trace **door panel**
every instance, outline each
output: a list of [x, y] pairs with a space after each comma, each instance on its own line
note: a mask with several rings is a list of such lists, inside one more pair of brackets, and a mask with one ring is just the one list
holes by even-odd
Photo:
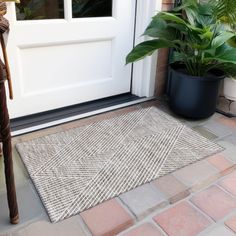
[[[128, 92], [130, 91], [131, 73], [131, 66], [125, 66], [125, 56], [132, 49], [133, 43], [134, 24], [135, 16], [135, 0], [112, 0], [112, 12], [107, 10], [99, 13], [99, 5], [97, 9], [97, 15], [92, 15], [92, 11], [87, 10], [86, 17], [81, 14], [76, 16], [73, 12], [72, 6], [74, 7], [75, 2], [65, 0], [63, 11], [60, 10], [61, 4], [59, 0], [55, 0], [57, 3], [58, 17], [64, 11], [66, 19], [46, 19], [52, 16], [52, 14], [45, 5], [44, 10], [39, 9], [37, 13], [33, 12], [34, 18], [28, 19], [16, 20], [10, 17], [11, 23], [11, 29], [8, 39], [7, 47], [8, 47], [10, 65], [12, 74], [15, 99], [9, 103], [9, 108], [12, 119], [14, 118], [49, 110], [93, 100]], [[88, 2], [98, 2], [100, 1], [78, 0], [77, 3]], [[44, 12], [44, 19], [34, 19], [37, 14], [42, 16]], [[102, 0], [107, 3], [109, 8], [109, 0]], [[85, 14], [86, 8], [80, 11]], [[98, 16], [101, 15], [112, 15], [113, 16]], [[73, 15], [79, 18], [72, 18]], [[54, 11], [53, 16], [57, 15]], [[9, 14], [13, 16], [17, 14]]]

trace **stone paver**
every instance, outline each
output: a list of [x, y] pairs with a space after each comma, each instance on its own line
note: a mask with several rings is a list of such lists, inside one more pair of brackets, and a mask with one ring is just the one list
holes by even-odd
[[117, 234], [122, 231], [131, 226], [134, 222], [132, 216], [122, 207], [120, 203], [118, 203], [116, 199], [112, 199], [112, 200], [107, 201], [94, 207], [81, 213], [81, 216], [86, 224], [93, 235], [94, 236], [108, 236]]
[[[192, 128], [196, 127], [200, 127], [200, 126], [204, 125], [204, 122], [205, 124], [208, 120], [209, 119], [204, 119], [202, 120], [184, 120], [184, 122], [187, 126]], [[182, 118], [181, 116], [180, 119]]]
[[204, 127], [217, 136], [223, 138], [221, 137], [225, 137], [231, 134], [232, 134], [232, 130], [231, 128], [224, 125], [214, 120], [210, 119], [210, 120], [206, 122], [203, 126]]
[[132, 229], [127, 232], [123, 234], [120, 234], [120, 236], [163, 236], [163, 235], [157, 228], [157, 227], [150, 223], [145, 223], [141, 225]]
[[188, 187], [187, 187], [181, 182], [172, 175], [166, 175], [152, 182], [152, 184], [158, 188], [161, 192], [163, 192], [168, 199], [170, 203], [174, 203], [182, 199], [187, 197], [190, 193], [188, 190]]
[[222, 154], [217, 154], [215, 155], [208, 158], [207, 157], [207, 161], [220, 171], [223, 176], [225, 174], [228, 173], [229, 169], [233, 167], [234, 165], [235, 164], [225, 158]]
[[232, 231], [228, 229], [224, 226], [222, 225], [220, 225], [215, 227], [211, 230], [200, 234], [197, 236], [235, 236], [235, 235]]
[[236, 164], [236, 154], [235, 156], [236, 150], [236, 145], [233, 145], [232, 143], [222, 140], [224, 141], [220, 140], [222, 141], [218, 141], [218, 144], [225, 148], [225, 149], [221, 154], [223, 155], [234, 163]]
[[192, 129], [194, 130], [203, 136], [211, 140], [213, 140], [217, 138], [218, 138], [218, 136], [214, 134], [207, 129], [201, 126], [197, 126]]
[[55, 224], [53, 224], [49, 222], [41, 221], [34, 223], [19, 231], [11, 234], [13, 235], [10, 236], [41, 236], [45, 235], [52, 236], [66, 236], [64, 235], [73, 236], [86, 236], [86, 234], [82, 228], [80, 224], [79, 218], [80, 217], [76, 216], [68, 219]]
[[233, 144], [234, 145], [236, 145], [236, 135], [234, 134], [229, 136], [228, 136], [224, 138], [224, 140]]
[[235, 232], [236, 235], [236, 215], [233, 217], [232, 217], [225, 222], [225, 226], [226, 225], [234, 232]]
[[14, 226], [9, 224], [9, 217], [8, 219], [9, 211], [7, 205], [7, 198], [6, 193], [0, 195], [0, 233], [6, 231], [11, 230], [15, 230], [23, 225], [43, 218], [47, 218], [46, 212], [42, 204], [38, 195], [34, 189], [34, 188], [30, 182], [27, 183], [27, 184], [20, 187], [17, 187], [17, 197], [19, 209], [20, 217], [20, 224]]
[[[29, 177], [26, 169], [22, 162], [21, 158], [19, 156], [15, 148], [13, 148], [13, 158], [14, 170], [15, 182], [17, 186], [21, 186], [27, 184]], [[4, 168], [4, 164], [2, 160], [4, 159], [0, 157], [0, 193], [2, 192], [6, 192], [5, 181]]]
[[166, 210], [158, 215], [154, 217], [154, 221], [170, 236], [195, 236], [206, 228], [211, 224], [211, 221], [193, 207], [188, 202], [184, 201]]
[[197, 191], [202, 188], [208, 185], [218, 177], [219, 173], [217, 169], [205, 160], [203, 160], [188, 166], [177, 171], [173, 173], [173, 175], [187, 186], [190, 187], [192, 191]]
[[162, 193], [157, 189], [151, 185], [150, 184], [146, 184], [120, 195], [119, 197], [128, 207], [135, 215], [138, 219], [140, 219], [147, 215], [149, 213], [158, 208], [159, 208], [163, 207], [167, 205], [167, 201]]
[[230, 175], [225, 178], [221, 181], [220, 180], [219, 185], [225, 189], [229, 192], [236, 196], [236, 171], [234, 172]]
[[191, 198], [191, 200], [197, 207], [203, 211], [213, 219], [217, 221], [223, 218], [234, 210], [236, 209], [236, 200], [219, 188], [215, 186], [213, 186], [209, 188], [198, 193]]

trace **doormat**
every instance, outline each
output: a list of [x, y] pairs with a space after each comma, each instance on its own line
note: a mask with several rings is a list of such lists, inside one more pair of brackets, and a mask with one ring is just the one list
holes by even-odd
[[157, 108], [156, 107], [142, 109], [109, 119], [98, 122], [82, 127], [51, 135], [46, 136], [29, 141], [17, 144], [17, 148], [30, 175], [52, 222], [57, 222], [73, 215], [77, 214], [102, 202], [117, 196], [138, 186], [153, 180], [199, 160], [223, 150], [219, 145], [203, 137], [180, 122]]

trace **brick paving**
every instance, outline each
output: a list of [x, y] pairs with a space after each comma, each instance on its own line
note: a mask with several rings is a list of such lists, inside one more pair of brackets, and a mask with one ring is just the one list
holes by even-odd
[[236, 215], [226, 221], [225, 224], [227, 226], [234, 232], [236, 233]]
[[226, 216], [236, 209], [236, 200], [224, 191], [218, 187], [216, 186], [212, 186], [198, 193], [197, 193], [190, 199], [192, 203], [194, 203], [200, 210], [204, 212], [209, 216], [215, 221], [223, 219]]
[[226, 190], [230, 193], [234, 195], [235, 197], [236, 195], [236, 172], [233, 173], [229, 175], [221, 181], [219, 182], [220, 186]]
[[172, 236], [191, 236], [196, 235], [206, 228], [211, 225], [211, 221], [187, 201], [182, 201], [184, 202], [179, 203], [172, 207], [164, 211], [157, 215], [153, 218], [156, 223], [165, 231], [167, 235]]
[[234, 163], [225, 158], [222, 154], [217, 154], [212, 156], [208, 158], [207, 157], [207, 161], [214, 166], [217, 170], [221, 172], [222, 175], [226, 174], [230, 169], [234, 167]]
[[151, 236], [163, 236], [163, 235], [160, 231], [154, 224], [150, 223], [143, 223], [143, 224], [134, 228], [123, 234], [121, 235], [124, 236], [142, 236], [146, 235]]
[[[18, 195], [21, 215], [21, 223], [16, 226], [8, 225], [8, 212], [6, 207], [4, 187], [0, 180], [0, 236], [27, 236], [48, 235], [71, 236], [75, 235], [82, 236], [112, 236], [116, 235], [123, 236], [231, 236], [236, 235], [236, 126], [236, 120], [227, 118], [219, 114], [215, 114], [210, 119], [198, 121], [189, 121], [181, 120], [201, 134], [215, 141], [225, 148], [223, 152], [207, 158], [154, 181], [139, 187], [121, 195], [114, 199], [105, 202], [82, 213], [56, 224], [51, 224], [30, 180], [16, 153], [14, 153], [14, 158], [17, 180]], [[18, 137], [14, 142], [31, 138], [80, 126], [86, 123], [110, 117], [137, 109], [138, 105], [112, 112], [95, 117], [73, 122], [54, 128]], [[142, 106], [153, 105], [153, 102], [140, 105]]]
[[112, 199], [94, 207], [91, 209], [87, 210], [80, 214], [85, 223], [91, 231], [92, 235], [97, 236], [103, 236], [115, 235], [125, 229], [133, 225], [134, 221], [133, 217], [132, 216], [116, 199]]
[[190, 193], [190, 192], [187, 186], [177, 179], [171, 174], [164, 176], [152, 182], [152, 184], [164, 194], [169, 202], [170, 203], [172, 204], [182, 199], [187, 197]]

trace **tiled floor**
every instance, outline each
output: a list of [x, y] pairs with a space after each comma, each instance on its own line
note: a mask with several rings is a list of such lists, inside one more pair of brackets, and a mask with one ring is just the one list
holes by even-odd
[[[21, 222], [16, 227], [9, 224], [3, 172], [3, 161], [0, 159], [0, 236], [35, 236], [39, 235], [50, 236], [87, 236], [91, 235], [98, 236], [110, 236], [114, 235], [125, 236], [219, 236], [231, 236], [236, 235], [236, 119], [229, 119], [219, 114], [215, 114], [209, 119], [198, 121], [189, 121], [180, 118], [184, 123], [203, 135], [217, 142], [226, 149], [223, 152], [186, 167], [152, 182], [139, 187], [116, 198], [103, 203], [80, 214], [56, 224], [51, 224], [41, 202], [22, 162], [14, 149], [14, 159], [17, 190]], [[117, 115], [137, 109], [142, 106], [156, 105], [167, 111], [166, 107], [155, 101], [146, 103], [73, 122], [49, 129], [14, 138], [14, 143], [76, 127], [92, 122]]]

